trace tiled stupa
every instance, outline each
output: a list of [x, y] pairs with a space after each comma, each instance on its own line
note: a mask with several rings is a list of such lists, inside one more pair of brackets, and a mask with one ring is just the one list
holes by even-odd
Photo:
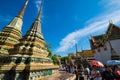
[[28, 0], [26, 0], [26, 1], [23, 7], [17, 16], [6, 26], [4, 28], [0, 33], [0, 80], [30, 80], [41, 79], [46, 76], [51, 75], [56, 72], [58, 72], [59, 65], [54, 65], [52, 61], [48, 56], [49, 53], [47, 48], [46, 45], [47, 44], [44, 39], [41, 28], [40, 18], [42, 9], [43, 1], [44, 0], [42, 0], [40, 9], [38, 13], [38, 15], [33, 23], [30, 28], [22, 38], [22, 34], [21, 30], [23, 22], [24, 21], [22, 21], [25, 10], [27, 6]]

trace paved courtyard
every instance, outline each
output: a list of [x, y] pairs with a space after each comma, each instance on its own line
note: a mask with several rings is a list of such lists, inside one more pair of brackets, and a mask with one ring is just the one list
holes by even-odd
[[42, 79], [36, 79], [39, 80], [75, 80], [76, 77], [75, 74], [68, 73], [64, 71], [59, 71], [59, 73], [54, 74], [51, 76], [46, 77]]

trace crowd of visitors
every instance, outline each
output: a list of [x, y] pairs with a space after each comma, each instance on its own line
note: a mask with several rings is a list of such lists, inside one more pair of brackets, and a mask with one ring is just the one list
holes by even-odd
[[[100, 67], [92, 66], [87, 66], [85, 69], [81, 63], [80, 65], [76, 67], [77, 66], [68, 66], [66, 67], [66, 71], [72, 73], [76, 74], [76, 80], [120, 80], [120, 68], [119, 70], [118, 65], [112, 66], [105, 66], [101, 68]], [[86, 76], [88, 78], [83, 78]]]

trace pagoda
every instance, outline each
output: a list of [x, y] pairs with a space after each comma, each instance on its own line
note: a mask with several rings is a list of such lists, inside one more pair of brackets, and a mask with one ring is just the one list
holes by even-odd
[[11, 54], [18, 55], [25, 55], [29, 56], [42, 58], [46, 58], [48, 54], [46, 46], [46, 41], [45, 43], [44, 38], [42, 34], [41, 27], [40, 19], [42, 8], [42, 4], [44, 3], [41, 3], [41, 8], [40, 9], [37, 17], [31, 26], [30, 30], [28, 30], [24, 37], [21, 39], [20, 38], [20, 43], [15, 45], [14, 51], [13, 49], [11, 52]]
[[22, 21], [25, 10], [28, 2], [28, 0], [26, 0], [26, 1], [23, 7], [19, 13], [15, 18], [14, 17], [12, 21], [11, 19], [11, 21], [8, 25], [4, 27], [2, 31], [0, 33], [0, 55], [4, 55], [2, 54], [6, 55], [4, 54], [8, 55], [9, 53], [9, 49], [14, 48], [14, 45], [18, 43], [19, 43], [19, 39], [23, 38], [22, 37], [21, 29], [22, 27], [23, 21]]
[[41, 15], [42, 10], [43, 0], [42, 0], [40, 9], [38, 13], [38, 15], [28, 31], [26, 32], [25, 36], [22, 37], [22, 34], [21, 29], [23, 21], [22, 20], [24, 14], [28, 1], [29, 0], [26, 0], [26, 1], [22, 9], [18, 15], [0, 32], [0, 79], [3, 80], [30, 80], [41, 79], [46, 76], [52, 75], [53, 73], [58, 72], [59, 65], [54, 65], [51, 59], [47, 57], [49, 53], [47, 48], [46, 45], [47, 44], [44, 39], [41, 29], [40, 17]]

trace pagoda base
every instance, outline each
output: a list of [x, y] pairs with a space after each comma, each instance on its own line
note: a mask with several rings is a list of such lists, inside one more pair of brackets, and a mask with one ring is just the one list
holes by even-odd
[[33, 71], [28, 71], [16, 72], [13, 70], [14, 71], [3, 72], [5, 73], [0, 73], [0, 79], [3, 80], [34, 80], [38, 78], [44, 78], [45, 76], [49, 76], [53, 74], [58, 72], [58, 69], [45, 69], [47, 70]]
[[51, 75], [57, 72], [58, 72], [59, 65], [58, 67], [56, 64], [56, 66], [46, 58], [46, 59], [39, 58], [33, 57], [23, 56], [25, 57], [21, 56], [23, 57], [19, 56], [15, 56], [11, 55], [12, 56], [0, 56], [0, 60], [3, 60], [1, 64], [0, 62], [0, 79], [3, 80], [35, 80], [36, 78], [40, 78]]

